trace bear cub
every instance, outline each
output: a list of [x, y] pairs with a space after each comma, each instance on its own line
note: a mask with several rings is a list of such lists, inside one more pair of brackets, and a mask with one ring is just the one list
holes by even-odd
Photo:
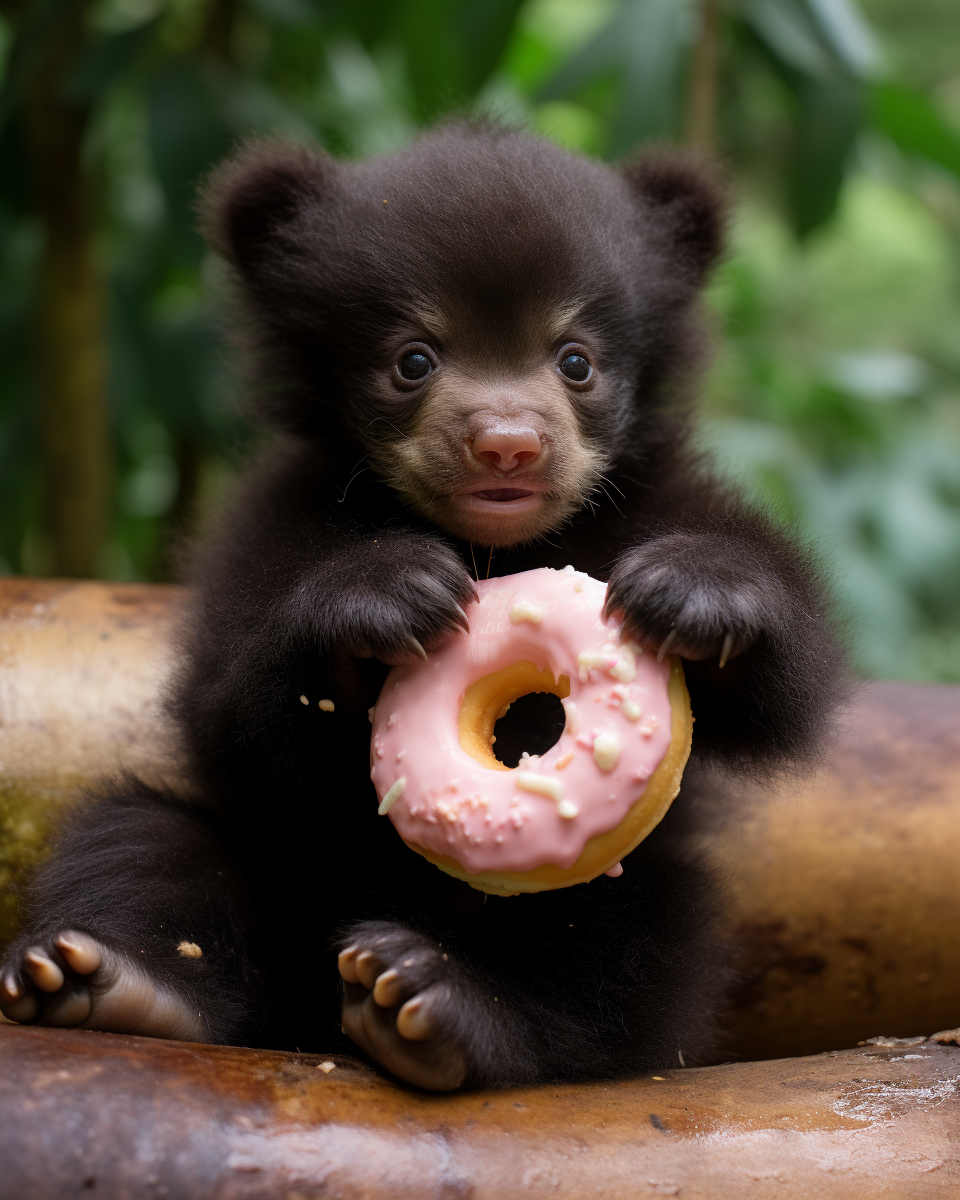
[[[694, 445], [689, 387], [704, 354], [697, 296], [721, 250], [725, 209], [711, 174], [686, 157], [660, 151], [613, 169], [496, 125], [451, 124], [397, 153], [353, 165], [289, 143], [252, 143], [215, 171], [202, 196], [203, 231], [230, 268], [239, 303], [234, 342], [247, 363], [253, 415], [270, 431], [228, 512], [194, 555], [192, 602], [173, 699], [192, 786], [182, 797], [119, 779], [79, 811], [30, 888], [22, 935], [0, 967], [0, 1009], [14, 1021], [328, 1051], [346, 1036], [385, 1068], [412, 1084], [435, 1089], [616, 1077], [706, 1059], [723, 968], [712, 935], [718, 888], [689, 848], [704, 790], [697, 764], [734, 775], [780, 768], [812, 754], [835, 700], [840, 657], [827, 627], [822, 584], [804, 549], [713, 474]], [[486, 896], [449, 877], [406, 848], [378, 811], [369, 776], [369, 716], [389, 664], [428, 654], [463, 627], [477, 578], [570, 564], [607, 582], [607, 604], [650, 651], [682, 655], [697, 726], [685, 786], [662, 824], [623, 862], [623, 875], [552, 892], [506, 898]]]

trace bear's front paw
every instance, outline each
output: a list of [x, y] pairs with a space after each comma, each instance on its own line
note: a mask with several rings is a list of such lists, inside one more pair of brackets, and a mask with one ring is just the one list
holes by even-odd
[[422, 545], [372, 551], [365, 566], [336, 599], [336, 610], [329, 614], [335, 641], [360, 657], [374, 656], [391, 665], [417, 657], [422, 658], [458, 629], [469, 629], [465, 606], [477, 598], [473, 582], [457, 555], [447, 546], [421, 538]]
[[364, 1051], [400, 1079], [428, 1090], [447, 1091], [460, 1087], [470, 1068], [467, 1052], [456, 1032], [463, 1017], [459, 983], [452, 959], [437, 943], [407, 928], [383, 922], [365, 922], [355, 929], [348, 945], [339, 953], [338, 968], [344, 983], [343, 1030]]
[[677, 534], [658, 538], [630, 550], [619, 559], [609, 580], [605, 608], [606, 613], [622, 612], [626, 629], [641, 643], [656, 651], [660, 660], [669, 652], [691, 660], [718, 658], [720, 667], [752, 646], [767, 626], [781, 618], [783, 598], [780, 583], [757, 564], [752, 564], [744, 550], [705, 535]]
[[193, 1041], [204, 1040], [203, 1022], [198, 1013], [174, 992], [155, 983], [140, 964], [115, 951], [88, 934], [72, 930], [66, 930], [11, 950], [0, 970], [0, 1010], [9, 1019], [18, 1023], [87, 1029]]

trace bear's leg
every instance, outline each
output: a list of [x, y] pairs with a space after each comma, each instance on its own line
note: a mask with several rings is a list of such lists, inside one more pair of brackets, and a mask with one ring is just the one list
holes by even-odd
[[354, 925], [337, 960], [345, 991], [342, 1015], [344, 1031], [363, 1050], [400, 1079], [430, 1090], [447, 1091], [466, 1083], [484, 1085], [498, 1080], [506, 1062], [523, 1060], [522, 1031], [505, 1006], [503, 1014], [496, 1010], [500, 999], [474, 974], [468, 956], [445, 948], [444, 944], [401, 923], [369, 920]]
[[429, 934], [413, 928], [416, 922], [363, 921], [354, 925], [342, 942], [339, 965], [344, 985], [343, 1024], [346, 1033], [368, 1054], [405, 1081], [438, 1091], [465, 1085], [484, 1087], [632, 1076], [650, 1069], [697, 1063], [710, 1054], [713, 1039], [712, 1014], [725, 976], [713, 938], [716, 896], [712, 878], [662, 836], [654, 835], [625, 861], [623, 876], [550, 892], [505, 898], [489, 897], [474, 919], [445, 929], [432, 922]]
[[250, 1009], [240, 886], [207, 818], [197, 810], [136, 783], [76, 816], [33, 882], [28, 898], [24, 934], [9, 948], [0, 967], [0, 1010], [13, 1021], [196, 1041], [223, 1041], [237, 1035]]

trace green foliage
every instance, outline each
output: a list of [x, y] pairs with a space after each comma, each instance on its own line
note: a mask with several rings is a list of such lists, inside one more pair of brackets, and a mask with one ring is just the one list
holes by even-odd
[[[107, 286], [116, 474], [114, 529], [100, 566], [106, 577], [166, 578], [172, 542], [214, 503], [248, 437], [231, 401], [236, 393], [216, 330], [216, 269], [194, 229], [195, 182], [241, 137], [274, 131], [319, 140], [337, 155], [358, 156], [390, 149], [447, 111], [489, 110], [585, 153], [616, 157], [648, 138], [714, 140], [738, 181], [743, 202], [734, 251], [710, 296], [724, 345], [708, 386], [710, 433], [731, 468], [818, 543], [831, 560], [866, 671], [889, 676], [960, 679], [960, 418], [960, 352], [956, 347], [960, 221], [960, 79], [946, 54], [939, 76], [930, 64], [940, 43], [960, 48], [960, 23], [943, 0], [914, 0], [930, 16], [912, 52], [905, 0], [862, 0], [882, 28], [899, 29], [895, 52], [870, 30], [853, 0], [715, 0], [620, 0], [97, 0], [86, 7], [84, 41], [59, 86], [64, 103], [89, 114], [84, 156], [97, 214], [96, 250]], [[0, 524], [0, 570], [52, 571], [44, 539], [35, 419], [37, 279], [45, 242], [32, 184], [31, 134], [24, 114], [32, 76], [58, 23], [83, 0], [30, 0], [0, 15]]]

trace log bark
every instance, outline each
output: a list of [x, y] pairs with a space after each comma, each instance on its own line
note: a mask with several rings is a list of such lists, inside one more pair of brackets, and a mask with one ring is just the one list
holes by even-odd
[[852, 1050], [812, 1058], [678, 1070], [614, 1085], [561, 1086], [439, 1096], [404, 1089], [349, 1058], [201, 1046], [88, 1032], [0, 1027], [0, 1156], [3, 1194], [22, 1200], [88, 1194], [123, 1200], [165, 1196], [211, 1200], [335, 1197], [419, 1200], [430, 1197], [478, 1200], [679, 1197], [683, 1200], [734, 1200], [817, 1196], [830, 1200], [947, 1200], [960, 1194], [960, 1049], [931, 1043]]

